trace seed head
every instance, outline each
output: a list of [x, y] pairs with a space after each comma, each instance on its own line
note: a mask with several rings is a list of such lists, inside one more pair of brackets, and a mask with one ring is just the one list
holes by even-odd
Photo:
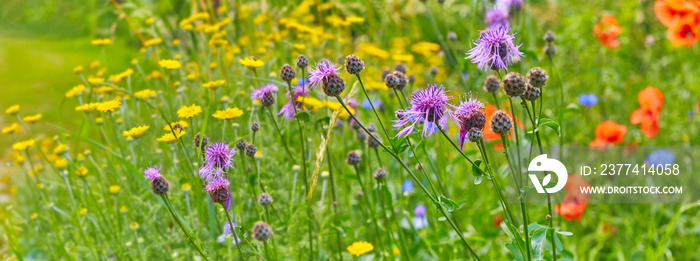
[[482, 132], [480, 129], [476, 128], [470, 128], [468, 132], [468, 137], [469, 141], [474, 142], [476, 142], [480, 140], [483, 136]]
[[529, 83], [527, 84], [526, 85], [526, 89], [522, 96], [523, 99], [529, 101], [533, 101], [539, 99], [541, 96], [541, 90], [539, 87], [535, 87]]
[[161, 176], [161, 177], [154, 178], [151, 183], [151, 187], [154, 194], [158, 195], [162, 195], [166, 194], [169, 190], [169, 183], [165, 178]]
[[257, 201], [261, 206], [266, 207], [270, 205], [273, 201], [273, 199], [269, 194], [265, 193], [261, 193], [258, 198]]
[[[203, 152], [208, 144], [208, 137], [207, 139], [206, 135], [202, 135], [201, 133], [197, 133], [194, 138], [193, 142], [195, 147], [198, 148], [200, 148]], [[200, 143], [200, 137], [202, 142], [200, 147], [199, 141]]]
[[361, 157], [354, 151], [349, 151], [346, 157], [346, 161], [349, 165], [353, 166], [357, 166], [361, 160]]
[[302, 54], [298, 56], [296, 60], [296, 67], [303, 69], [307, 67], [309, 64], [309, 59], [304, 55]]
[[235, 146], [239, 151], [243, 152], [245, 149], [247, 145], [247, 141], [244, 139], [243, 139], [238, 142], [237, 142]]
[[408, 81], [411, 85], [412, 84], [415, 82], [415, 75], [413, 74], [409, 75], [408, 76]]
[[251, 93], [251, 97], [254, 101], [254, 99], [259, 99], [263, 106], [269, 107], [270, 106], [275, 103], [275, 97], [274, 93], [277, 91], [277, 87], [275, 85], [271, 84], [266, 84], [262, 86], [261, 86], [257, 89], [253, 90]]
[[324, 93], [328, 96], [335, 97], [339, 95], [344, 91], [345, 87], [345, 81], [337, 74], [334, 73], [329, 75], [322, 81], [322, 88]]
[[[368, 147], [372, 149], [377, 148], [380, 146], [381, 139], [376, 133], [372, 132], [372, 135], [368, 135], [367, 139], [367, 143]], [[379, 140], [375, 140], [372, 136], [376, 137]]]
[[350, 128], [356, 130], [360, 129], [360, 126], [356, 121], [351, 118], [349, 124]]
[[499, 79], [495, 76], [494, 75], [490, 75], [485, 79], [484, 83], [484, 87], [483, 85], [484, 90], [490, 93], [494, 93], [497, 92], [500, 87], [501, 83]]
[[548, 76], [544, 70], [538, 67], [534, 67], [528, 71], [527, 75], [526, 75], [530, 84], [535, 87], [541, 87], [545, 85], [548, 78]]
[[376, 125], [375, 125], [371, 123], [367, 125], [367, 130], [370, 132], [375, 132], [376, 130]]
[[346, 71], [350, 74], [356, 75], [360, 73], [364, 68], [364, 63], [361, 59], [356, 56], [351, 54], [346, 57], [345, 62], [345, 67]]
[[389, 74], [385, 76], [384, 81], [386, 86], [391, 89], [397, 88], [399, 84], [399, 79], [393, 74]]
[[262, 97], [261, 102], [263, 106], [268, 107], [274, 104], [275, 100], [275, 98], [273, 94], [271, 93], [264, 93]]
[[552, 44], [547, 45], [544, 47], [544, 51], [545, 55], [552, 56], [556, 54], [556, 47], [554, 43], [550, 43]]
[[381, 80], [383, 80], [387, 77], [386, 76], [390, 74], [390, 70], [388, 68], [384, 68], [382, 71]]
[[206, 186], [205, 190], [210, 196], [212, 202], [221, 204], [226, 207], [227, 212], [229, 210], [231, 198], [230, 185], [228, 180], [222, 176], [216, 179], [209, 181]]
[[435, 67], [431, 67], [430, 69], [430, 73], [433, 77], [434, 76], [438, 73], [438, 69]]
[[256, 240], [263, 242], [267, 241], [272, 235], [272, 230], [270, 226], [266, 223], [262, 221], [258, 221], [253, 225], [252, 232], [252, 237]]
[[376, 170], [373, 175], [374, 179], [379, 180], [380, 180], [384, 179], [387, 175], [386, 169], [382, 167]]
[[447, 33], [447, 39], [450, 41], [456, 41], [457, 39], [457, 34], [455, 32], [451, 31]]
[[548, 30], [545, 34], [543, 38], [547, 43], [551, 43], [555, 41], [556, 38], [554, 33], [550, 30]]
[[398, 71], [404, 74], [406, 74], [406, 73], [408, 69], [408, 68], [405, 64], [401, 63], [399, 63], [395, 65], [394, 71]]
[[249, 157], [254, 157], [257, 150], [256, 146], [253, 144], [247, 144], [245, 148], [245, 155]]
[[516, 97], [520, 96], [524, 93], [525, 89], [525, 78], [518, 73], [512, 72], [504, 76], [503, 81], [503, 88], [507, 95], [511, 97]]
[[254, 132], [258, 131], [260, 128], [260, 124], [257, 122], [252, 122], [250, 126], [250, 130]]
[[399, 90], [403, 90], [406, 86], [408, 82], [404, 73], [400, 71], [396, 71], [392, 74], [397, 78], [398, 82], [398, 83], [396, 87]]
[[491, 119], [491, 127], [493, 132], [499, 134], [506, 134], [512, 127], [512, 122], [510, 116], [501, 110], [497, 110], [493, 115]]
[[287, 82], [291, 82], [296, 76], [296, 73], [294, 69], [291, 65], [287, 64], [286, 64], [282, 66], [280, 72], [280, 77], [283, 81]]
[[357, 140], [361, 141], [365, 141], [366, 140], [368, 136], [366, 132], [364, 130], [360, 129], [358, 130], [357, 131], [356, 136]]
[[476, 128], [480, 130], [483, 130], [484, 127], [486, 122], [486, 116], [484, 112], [480, 111], [479, 111], [471, 117], [470, 122], [471, 122], [470, 125], [472, 128]]

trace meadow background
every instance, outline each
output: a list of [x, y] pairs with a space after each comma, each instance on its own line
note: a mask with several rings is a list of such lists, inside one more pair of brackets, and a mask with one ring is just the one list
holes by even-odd
[[[2, 224], [0, 240], [0, 258], [8, 260], [127, 260], [198, 260], [202, 259], [183, 236], [167, 210], [127, 165], [87, 141], [62, 136], [62, 128], [116, 150], [140, 171], [159, 164], [170, 181], [171, 201], [193, 229], [210, 259], [238, 259], [237, 249], [229, 242], [216, 242], [225, 223], [220, 205], [207, 206], [208, 198], [185, 173], [185, 157], [178, 145], [158, 143], [164, 123], [156, 111], [136, 112], [130, 107], [134, 122], [105, 124], [117, 136], [109, 147], [98, 130], [87, 127], [76, 100], [65, 98], [66, 91], [83, 82], [73, 71], [80, 65], [87, 76], [107, 67], [106, 77], [134, 67], [131, 59], [137, 59], [146, 74], [161, 69], [150, 48], [145, 51], [137, 33], [148, 39], [162, 37], [165, 47], [184, 32], [177, 23], [192, 14], [199, 1], [32, 1], [5, 0], [0, 3], [0, 106], [3, 110], [19, 103], [21, 116], [42, 113], [41, 121], [31, 125], [33, 137], [25, 130], [15, 136], [0, 135], [0, 203]], [[298, 197], [305, 190], [296, 180], [297, 169], [288, 161], [269, 116], [250, 100], [250, 90], [263, 81], [278, 84], [277, 110], [286, 102], [286, 84], [278, 78], [282, 64], [294, 64], [298, 54], [306, 54], [313, 63], [325, 58], [335, 62], [354, 52], [365, 61], [364, 84], [382, 84], [381, 71], [403, 61], [416, 79], [406, 90], [407, 94], [431, 82], [442, 83], [456, 97], [471, 92], [487, 103], [493, 103], [491, 94], [482, 89], [485, 77], [495, 73], [481, 71], [465, 57], [485, 27], [484, 14], [495, 5], [489, 1], [429, 1], [407, 0], [383, 1], [201, 1], [228, 7], [220, 17], [237, 12], [224, 37], [236, 48], [211, 71], [203, 62], [213, 49], [192, 44], [185, 51], [208, 75], [183, 85], [200, 92], [202, 83], [228, 76], [218, 96], [230, 95], [231, 106], [243, 109], [244, 115], [229, 122], [208, 117], [210, 142], [223, 140], [231, 145], [242, 138], [250, 141], [248, 126], [255, 120], [262, 126], [255, 139], [262, 155], [237, 167], [233, 207], [243, 232], [249, 231], [255, 221], [265, 219], [274, 229], [275, 257], [260, 254], [266, 245], [254, 242], [245, 253], [275, 260], [380, 259], [453, 260], [470, 258], [459, 238], [418, 187], [406, 193], [403, 185], [408, 176], [389, 155], [368, 150], [361, 166], [383, 163], [389, 172], [385, 187], [396, 205], [378, 230], [365, 217], [353, 168], [344, 163], [348, 151], [362, 148], [346, 118], [329, 144], [340, 212], [333, 212], [327, 176], [321, 177], [311, 204]], [[661, 23], [654, 9], [655, 1], [622, 0], [618, 1], [527, 1], [509, 19], [524, 58], [508, 68], [523, 75], [534, 66], [548, 71], [549, 81], [543, 89], [543, 116], [557, 121], [564, 135], [561, 139], [550, 128], [541, 131], [545, 145], [588, 145], [599, 138], [595, 128], [603, 121], [614, 121], [627, 127], [621, 138], [610, 142], [620, 146], [698, 146], [700, 138], [700, 53], [695, 26], [695, 43], [677, 47], [668, 40], [667, 26]], [[574, 221], [554, 215], [554, 228], [573, 235], [562, 237], [558, 260], [700, 260], [695, 250], [700, 243], [700, 221], [698, 204], [588, 204]], [[513, 239], [498, 225], [504, 216], [490, 182], [475, 184], [472, 169], [439, 133], [416, 144], [428, 153], [417, 156], [448, 184], [442, 191], [459, 206], [451, 214], [465, 232], [465, 237], [482, 260], [519, 260], [505, 245]], [[34, 137], [48, 153], [60, 142], [68, 144], [70, 177], [79, 203], [72, 203], [63, 179], [46, 162], [41, 176], [47, 201], [36, 201], [33, 187], [25, 183], [25, 170], [33, 171], [27, 164], [17, 163], [12, 144]], [[174, 120], [184, 99], [207, 108], [208, 94], [204, 91], [176, 99], [165, 82], [145, 80], [137, 70], [130, 78], [134, 90], [150, 88], [158, 91], [156, 103]], [[629, 118], [640, 105], [638, 94], [648, 86], [656, 87], [664, 96], [663, 108], [657, 113], [658, 134], [648, 135]], [[307, 126], [309, 175], [317, 167], [315, 151], [326, 134], [322, 122], [334, 110], [326, 108], [311, 113]], [[271, 220], [266, 208], [260, 208], [245, 186], [257, 186], [249, 174], [250, 161], [257, 163], [275, 201]], [[615, 16], [621, 30], [612, 49], [593, 31], [605, 15]], [[292, 18], [310, 26], [320, 24], [323, 32], [334, 35], [318, 41], [281, 25], [284, 18]], [[393, 110], [400, 108], [393, 93], [378, 87], [369, 92], [384, 105], [381, 116], [385, 125], [395, 118]], [[371, 108], [362, 105], [365, 99], [361, 90], [355, 92], [357, 115], [363, 122], [378, 125]], [[204, 120], [201, 114], [187, 130], [182, 149], [197, 157], [192, 141]], [[276, 117], [297, 158], [296, 122]], [[86, 161], [89, 188], [74, 174], [82, 163], [76, 156], [90, 149], [97, 163]], [[125, 140], [120, 133], [138, 125], [152, 125], [137, 145]], [[528, 204], [531, 223], [547, 224], [547, 204]], [[357, 240], [374, 243], [374, 251], [355, 257], [346, 248]], [[416, 230], [414, 209], [419, 205], [427, 206], [428, 227]], [[440, 44], [440, 50], [421, 56], [410, 47], [420, 41]], [[364, 17], [361, 23], [342, 26], [316, 16]], [[238, 59], [254, 55], [265, 63], [254, 75]], [[546, 31], [555, 33], [556, 52], [551, 61], [544, 52]], [[377, 203], [381, 186], [372, 186], [371, 172], [363, 178]], [[13, 115], [1, 114], [0, 124], [3, 128], [18, 120]], [[581, 94], [596, 95], [597, 104], [581, 104]], [[487, 142], [491, 154], [498, 156], [499, 139]], [[545, 241], [543, 259], [551, 260], [552, 242]], [[374, 54], [361, 43], [371, 43], [389, 55]], [[181, 50], [163, 47], [163, 57], [172, 58]], [[305, 237], [309, 220], [313, 220], [314, 242]], [[342, 70], [349, 92], [357, 81]], [[505, 173], [507, 162], [497, 158], [494, 169]], [[113, 39], [110, 45], [96, 46], [91, 41], [104, 38]], [[469, 157], [478, 157], [479, 149], [466, 145]], [[414, 166], [416, 155], [405, 151], [403, 157]], [[111, 238], [105, 224], [113, 226], [120, 238]], [[110, 194], [108, 186], [121, 185], [119, 194]], [[403, 238], [405, 247], [388, 234]], [[299, 6], [308, 6], [308, 13], [298, 12]], [[459, 133], [457, 126], [450, 125], [451, 134]], [[520, 215], [519, 204], [510, 204], [513, 209]], [[194, 187], [192, 193], [183, 187], [185, 183]], [[94, 61], [100, 62], [96, 69], [89, 68]], [[94, 193], [98, 199], [94, 202], [87, 198]], [[173, 103], [161, 105], [160, 97]], [[396, 54], [415, 57], [408, 61]], [[328, 171], [325, 160], [319, 170]], [[197, 207], [188, 209], [191, 199]], [[448, 40], [448, 31], [457, 36]]]

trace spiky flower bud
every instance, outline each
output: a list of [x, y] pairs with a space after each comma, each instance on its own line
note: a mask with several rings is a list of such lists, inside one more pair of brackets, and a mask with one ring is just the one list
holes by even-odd
[[547, 45], [544, 47], [544, 51], [545, 55], [551, 56], [556, 54], [556, 47], [554, 43], [550, 43], [552, 44]]
[[245, 148], [245, 155], [249, 157], [254, 157], [257, 150], [256, 146], [253, 144], [247, 144]]
[[173, 130], [175, 130], [184, 131], [184, 127], [180, 124], [178, 123], [174, 123], [176, 124], [172, 125]]
[[555, 35], [551, 30], [548, 30], [545, 34], [543, 38], [546, 42], [550, 43], [556, 40]]
[[356, 56], [351, 54], [346, 57], [345, 62], [345, 67], [346, 71], [350, 74], [356, 75], [360, 73], [364, 68], [364, 63], [361, 59]]
[[307, 67], [309, 64], [309, 60], [305, 55], [301, 54], [301, 56], [300, 54], [296, 60], [296, 67], [303, 69]]
[[349, 165], [353, 166], [357, 166], [361, 160], [361, 157], [354, 151], [349, 151], [346, 157], [346, 161]]
[[386, 77], [388, 75], [391, 73], [389, 69], [388, 68], [384, 68], [382, 71], [381, 80], [383, 81]]
[[484, 87], [483, 85], [484, 90], [488, 92], [493, 93], [497, 92], [500, 87], [501, 83], [499, 79], [495, 76], [494, 75], [490, 75], [485, 79], [484, 83]]
[[270, 92], [265, 92], [262, 97], [261, 102], [263, 106], [268, 107], [274, 104], [275, 100], [275, 96]]
[[244, 151], [247, 145], [247, 141], [244, 139], [241, 140], [235, 144], [235, 147], [240, 151]]
[[503, 88], [507, 95], [511, 97], [516, 97], [522, 95], [525, 90], [525, 78], [518, 73], [512, 72], [504, 76], [503, 81]]
[[451, 31], [447, 33], [447, 39], [450, 41], [456, 41], [457, 39], [457, 34], [455, 32]]
[[261, 206], [266, 207], [270, 205], [273, 201], [273, 199], [269, 194], [265, 193], [261, 193], [257, 199], [257, 201]]
[[384, 81], [386, 86], [391, 89], [397, 88], [399, 84], [399, 79], [393, 74], [389, 74], [385, 76]]
[[217, 203], [224, 205], [229, 201], [231, 197], [231, 193], [229, 187], [227, 186], [219, 186], [209, 192], [211, 199], [212, 202]]
[[469, 129], [467, 134], [469, 141], [474, 142], [476, 142], [480, 140], [483, 136], [483, 134], [481, 130], [473, 127]]
[[[377, 133], [371, 132], [372, 135], [368, 135], [367, 139], [367, 143], [368, 147], [372, 149], [377, 148], [380, 146], [381, 139], [380, 137], [375, 134]], [[373, 138], [372, 136], [376, 137], [378, 139]]]
[[486, 122], [486, 116], [484, 112], [480, 111], [477, 111], [470, 119], [470, 127], [472, 128], [476, 128], [480, 130], [483, 130], [484, 127]]
[[366, 127], [369, 132], [375, 132], [376, 130], [376, 125], [375, 125], [371, 123], [366, 126], [368, 127]]
[[327, 76], [327, 77], [323, 79], [322, 83], [322, 87], [323, 91], [327, 96], [336, 97], [342, 93], [344, 91], [345, 87], [345, 82], [338, 74], [332, 73]]
[[399, 90], [403, 90], [406, 86], [408, 82], [405, 75], [401, 72], [400, 71], [396, 71], [392, 74], [397, 78], [398, 82], [398, 83], [396, 87]]
[[154, 194], [158, 195], [162, 195], [166, 194], [169, 190], [169, 183], [165, 178], [161, 176], [162, 177], [157, 177], [152, 180], [151, 185], [152, 190]]
[[252, 237], [256, 240], [263, 242], [268, 240], [272, 235], [272, 230], [270, 226], [266, 223], [262, 221], [258, 221], [253, 225], [252, 232]]
[[[208, 144], [208, 137], [207, 139], [206, 135], [202, 135], [201, 133], [197, 133], [194, 138], [193, 142], [195, 147], [198, 148], [199, 148], [203, 151], [206, 147]], [[201, 147], [200, 144], [200, 138], [201, 140]]]
[[493, 132], [499, 134], [506, 134], [512, 127], [512, 122], [510, 116], [501, 110], [497, 110], [493, 115], [491, 119], [491, 127]]
[[541, 90], [539, 87], [535, 87], [529, 83], [527, 84], [526, 85], [526, 89], [522, 96], [523, 99], [529, 101], [533, 101], [539, 99], [541, 96]]
[[379, 180], [380, 180], [384, 179], [387, 175], [386, 169], [382, 167], [376, 170], [373, 175], [374, 179]]
[[360, 126], [357, 122], [358, 121], [352, 120], [351, 120], [349, 124], [350, 128], [355, 129], [353, 130], [357, 130], [361, 127]]
[[412, 84], [415, 82], [415, 76], [416, 75], [412, 74], [408, 76], [408, 81], [411, 85]]
[[406, 73], [408, 69], [406, 65], [402, 63], [399, 63], [395, 65], [394, 71], [398, 71], [404, 74]]
[[430, 69], [430, 73], [433, 77], [438, 73], [438, 69], [435, 67], [431, 67]]
[[527, 75], [526, 75], [530, 84], [535, 87], [541, 87], [545, 85], [548, 78], [548, 76], [544, 70], [538, 67], [534, 67], [528, 71]]
[[260, 128], [260, 124], [257, 122], [252, 122], [250, 126], [250, 130], [254, 132], [258, 131]]
[[357, 131], [356, 136], [357, 140], [361, 141], [365, 141], [366, 140], [368, 136], [366, 132], [364, 130], [360, 129], [358, 130]]
[[283, 81], [287, 82], [291, 82], [296, 76], [296, 73], [294, 69], [291, 65], [287, 64], [286, 64], [282, 66], [280, 72], [280, 77]]

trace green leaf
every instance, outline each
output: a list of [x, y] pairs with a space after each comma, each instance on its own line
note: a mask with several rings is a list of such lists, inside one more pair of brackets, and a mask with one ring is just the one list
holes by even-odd
[[542, 118], [538, 120], [536, 128], [532, 130], [527, 132], [528, 133], [533, 133], [539, 131], [539, 130], [542, 126], [546, 126], [552, 129], [556, 132], [558, 136], [561, 136], [561, 129], [560, 125], [556, 122], [550, 119], [546, 118]]
[[516, 261], [525, 261], [523, 253], [517, 247], [511, 243], [507, 243], [505, 244], [506, 248], [512, 253]]
[[293, 116], [295, 117], [293, 118], [300, 119], [305, 122], [309, 122], [310, 121], [310, 117], [309, 113], [305, 111], [302, 111], [297, 113]]
[[446, 197], [443, 195], [441, 195], [438, 199], [440, 203], [444, 203], [440, 205], [442, 205], [446, 207], [445, 210], [449, 212], [455, 211], [455, 210], [459, 209], [460, 206], [450, 199]]

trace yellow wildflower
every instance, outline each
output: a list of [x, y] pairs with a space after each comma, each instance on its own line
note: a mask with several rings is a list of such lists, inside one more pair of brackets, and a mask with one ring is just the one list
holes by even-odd
[[123, 204], [120, 208], [120, 212], [123, 213], [127, 212], [128, 210], [129, 209], [125, 206]]
[[17, 104], [16, 104], [7, 108], [5, 111], [6, 114], [11, 115], [17, 114], [20, 108], [21, 107]]
[[134, 73], [134, 71], [130, 68], [129, 68], [125, 70], [125, 71], [115, 75], [110, 76], [109, 79], [111, 82], [115, 83], [120, 82], [120, 81]]
[[345, 18], [346, 22], [353, 23], [363, 23], [365, 22], [365, 18], [361, 17], [351, 16]]
[[77, 111], [90, 112], [96, 109], [99, 103], [86, 103], [86, 104], [78, 106], [77, 106], [75, 110]]
[[53, 149], [53, 153], [56, 154], [60, 154], [64, 152], [68, 149], [66, 144], [62, 143], [60, 143]]
[[316, 98], [312, 97], [305, 97], [299, 96], [298, 98], [297, 96], [297, 101], [301, 103], [303, 107], [312, 111], [312, 112], [317, 110], [323, 108], [324, 104], [323, 102]]
[[79, 65], [79, 66], [74, 67], [73, 72], [76, 73], [81, 73], [83, 69], [83, 67]]
[[170, 124], [166, 124], [163, 129], [165, 131], [170, 131], [170, 127], [171, 125], [174, 126], [177, 124], [179, 124], [184, 128], [190, 127], [189, 126], [189, 124], [185, 121], [181, 120], [177, 122], [173, 122]]
[[114, 88], [110, 86], [102, 86], [95, 89], [95, 93], [101, 94], [105, 93], [109, 93], [114, 92]]
[[177, 111], [178, 117], [183, 118], [191, 118], [201, 113], [202, 111], [202, 107], [194, 104], [190, 105], [192, 106], [184, 106]]
[[73, 87], [72, 87], [65, 95], [66, 98], [70, 98], [81, 95], [82, 93], [85, 89], [86, 88], [85, 85], [81, 84], [78, 85]]
[[79, 169], [75, 171], [77, 176], [79, 177], [83, 177], [87, 176], [88, 172], [88, 170], [85, 166], [81, 166], [78, 168]]
[[191, 190], [191, 186], [190, 183], [184, 183], [181, 185], [181, 189], [186, 192], [190, 191]]
[[163, 68], [172, 70], [173, 69], [177, 69], [181, 68], [181, 64], [179, 61], [171, 59], [163, 59], [158, 62], [161, 67]]
[[201, 85], [205, 88], [216, 88], [225, 84], [225, 80], [223, 79], [219, 79], [221, 80], [211, 81], [210, 81]]
[[91, 44], [97, 46], [103, 46], [108, 45], [112, 43], [112, 40], [109, 38], [99, 38], [91, 41]]
[[137, 98], [145, 99], [156, 96], [156, 91], [149, 89], [143, 89], [145, 90], [138, 91], [134, 93], [134, 96], [139, 97]]
[[134, 222], [130, 223], [130, 228], [133, 230], [135, 230], [139, 228], [139, 224], [137, 222]]
[[392, 251], [395, 256], [399, 256], [401, 252], [400, 251], [398, 248], [394, 247]]
[[374, 248], [372, 244], [364, 241], [357, 241], [359, 242], [354, 242], [354, 243], [347, 247], [347, 249], [352, 255], [359, 256], [364, 254], [373, 250]]
[[146, 79], [149, 80], [154, 79], [158, 79], [163, 77], [162, 73], [158, 70], [155, 70], [153, 71], [147, 75], [146, 74]]
[[38, 217], [37, 213], [32, 213], [30, 216], [31, 219], [36, 219]]
[[431, 55], [434, 52], [436, 52], [440, 50], [440, 45], [436, 43], [426, 42], [420, 42], [413, 44], [411, 47], [411, 51], [422, 55], [427, 56]]
[[143, 125], [145, 126], [140, 126], [132, 128], [131, 129], [127, 131], [123, 131], [122, 135], [123, 137], [132, 138], [136, 138], [142, 135], [145, 131], [149, 129], [149, 126]]
[[64, 158], [58, 158], [54, 163], [55, 167], [59, 169], [63, 169], [68, 165], [68, 161]]
[[180, 40], [176, 38], [172, 40], [171, 44], [174, 46], [178, 45], [180, 44]]
[[37, 183], [36, 185], [36, 189], [39, 190], [41, 190], [43, 188], [43, 184], [41, 183]]
[[88, 210], [87, 208], [82, 208], [79, 212], [79, 216], [82, 217], [86, 215]]
[[121, 187], [118, 185], [111, 185], [109, 188], [109, 192], [112, 194], [117, 194], [121, 191]]
[[94, 85], [103, 83], [105, 80], [104, 78], [98, 77], [88, 76], [87, 80], [90, 84]]
[[365, 42], [364, 43], [360, 43], [358, 46], [358, 50], [359, 50], [371, 56], [373, 56], [382, 59], [388, 59], [390, 55], [389, 52], [386, 51], [382, 49], [377, 45], [373, 43], [369, 43]]
[[99, 60], [96, 60], [92, 61], [89, 65], [90, 70], [93, 70], [99, 67], [101, 64]]
[[1, 130], [1, 133], [4, 134], [18, 133], [20, 129], [19, 130], [19, 125], [16, 123], [12, 123], [10, 126], [6, 127]]
[[23, 121], [28, 123], [32, 123], [36, 122], [42, 118], [44, 116], [40, 113], [32, 115], [30, 115], [23, 117]]
[[226, 120], [234, 118], [240, 117], [244, 112], [238, 108], [231, 108], [229, 107], [224, 110], [220, 110], [215, 112], [212, 116], [218, 119]]
[[155, 38], [144, 41], [143, 45], [146, 47], [149, 47], [161, 44], [163, 41], [163, 39], [159, 37], [157, 38]]
[[120, 100], [115, 100], [112, 100], [100, 103], [97, 104], [97, 110], [99, 110], [101, 112], [112, 112], [116, 109], [120, 107], [121, 107], [122, 104]]
[[35, 147], [37, 139], [29, 139], [29, 140], [21, 141], [17, 142], [12, 145], [12, 149], [19, 152], [19, 151], [23, 151], [29, 149], [27, 148], [31, 148]]
[[239, 62], [243, 65], [249, 68], [250, 69], [254, 69], [262, 66], [265, 64], [261, 61], [254, 57], [246, 57], [248, 58], [243, 58], [239, 59]]
[[395, 54], [391, 57], [394, 61], [408, 63], [413, 62], [414, 58], [414, 56], [410, 54]]
[[[162, 136], [159, 138], [157, 138], [157, 141], [162, 142], [170, 143], [175, 141], [179, 139], [187, 133], [178, 129], [176, 129], [172, 132], [167, 133]], [[173, 135], [173, 133], [174, 131], [175, 135]]]
[[194, 73], [190, 73], [189, 75], [188, 73], [186, 77], [188, 81], [195, 81], [197, 79], [197, 75]]
[[297, 43], [293, 45], [294, 47], [295, 48], [301, 51], [306, 50], [306, 45], [302, 43]]
[[153, 23], [154, 22], [154, 18], [152, 17], [150, 17], [146, 19], [145, 22], [148, 26], [149, 25]]

